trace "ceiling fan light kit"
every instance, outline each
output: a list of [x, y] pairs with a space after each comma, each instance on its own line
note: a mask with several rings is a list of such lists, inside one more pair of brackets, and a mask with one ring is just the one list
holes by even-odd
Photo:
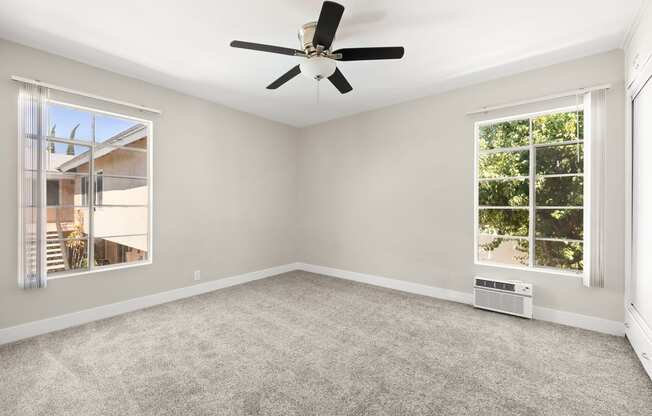
[[404, 47], [386, 47], [352, 48], [342, 49], [332, 52], [331, 47], [345, 8], [337, 3], [330, 1], [324, 1], [319, 18], [316, 22], [310, 22], [303, 25], [300, 29], [298, 34], [300, 46], [302, 50], [235, 40], [231, 42], [230, 46], [240, 48], [304, 58], [304, 62], [294, 67], [270, 84], [266, 89], [276, 89], [299, 74], [318, 81], [326, 78], [343, 94], [348, 93], [353, 89], [337, 66], [337, 61], [350, 61], [396, 59], [401, 59], [404, 54]]
[[311, 79], [319, 80], [330, 77], [335, 71], [337, 67], [336, 63], [334, 60], [321, 56], [314, 56], [301, 63], [300, 65], [301, 74]]

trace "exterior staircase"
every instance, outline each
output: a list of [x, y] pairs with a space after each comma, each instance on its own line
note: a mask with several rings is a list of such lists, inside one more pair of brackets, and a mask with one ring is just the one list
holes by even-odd
[[63, 255], [63, 248], [62, 246], [63, 242], [59, 240], [54, 240], [59, 238], [59, 233], [56, 231], [48, 231], [46, 241], [46, 267], [47, 273], [52, 273], [65, 271], [65, 263]]

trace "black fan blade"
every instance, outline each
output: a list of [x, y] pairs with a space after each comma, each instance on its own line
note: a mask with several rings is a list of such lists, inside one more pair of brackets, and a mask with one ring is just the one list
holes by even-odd
[[330, 1], [325, 1], [322, 6], [322, 7], [313, 38], [313, 44], [316, 48], [318, 44], [322, 46], [326, 49], [329, 49], [333, 41], [345, 8], [337, 3]]
[[367, 48], [347, 48], [334, 51], [333, 54], [340, 54], [343, 56], [338, 60], [345, 61], [374, 60], [395, 59], [401, 59], [404, 55], [404, 47], [369, 47]]
[[269, 85], [268, 84], [267, 89], [276, 89], [299, 74], [300, 74], [300, 67], [301, 66], [297, 65], [296, 66], [292, 68], [287, 72], [280, 77]]
[[341, 94], [345, 94], [349, 92], [353, 89], [352, 87], [338, 68], [336, 68], [335, 72], [328, 78], [331, 83], [338, 89]]
[[232, 47], [253, 50], [265, 52], [274, 53], [292, 56], [299, 54], [303, 55], [305, 52], [295, 49], [287, 48], [283, 47], [254, 43], [235, 40], [230, 43], [231, 48]]

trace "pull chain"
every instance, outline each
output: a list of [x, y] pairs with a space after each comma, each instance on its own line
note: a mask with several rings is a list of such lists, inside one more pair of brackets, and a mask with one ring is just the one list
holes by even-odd
[[317, 82], [316, 99], [316, 103], [319, 104], [320, 100], [320, 81], [318, 78]]

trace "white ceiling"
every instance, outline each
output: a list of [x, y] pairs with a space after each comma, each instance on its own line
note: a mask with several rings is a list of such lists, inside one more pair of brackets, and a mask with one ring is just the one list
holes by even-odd
[[298, 62], [301, 58], [229, 48], [229, 42], [234, 39], [298, 48], [297, 30], [304, 23], [318, 18], [322, 0], [120, 0], [100, 1], [78, 0], [1, 0], [0, 5], [0, 37], [38, 48], [295, 126], [303, 126], [388, 105], [496, 77], [620, 47], [626, 32], [643, 0], [557, 0], [535, 1], [513, 0], [406, 0], [340, 0], [346, 9], [333, 47], [404, 46], [407, 51], [403, 60], [360, 62], [343, 62], [338, 65], [355, 89], [350, 94], [340, 95], [328, 81], [321, 81], [318, 103], [316, 82], [299, 76], [273, 92], [264, 87]]

